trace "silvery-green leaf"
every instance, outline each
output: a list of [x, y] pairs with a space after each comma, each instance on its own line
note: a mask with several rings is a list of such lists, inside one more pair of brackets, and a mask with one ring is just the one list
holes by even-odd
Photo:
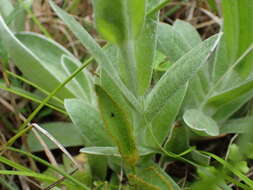
[[152, 90], [147, 97], [146, 102], [146, 117], [149, 121], [153, 119], [159, 111], [163, 108], [167, 101], [194, 76], [204, 64], [216, 46], [219, 40], [219, 36], [216, 35], [201, 43], [186, 54], [175, 63], [163, 76], [158, 82]]
[[64, 22], [68, 27], [80, 41], [88, 50], [99, 64], [111, 78], [113, 82], [117, 87], [132, 106], [139, 111], [143, 110], [142, 109], [139, 103], [134, 95], [127, 88], [120, 78], [118, 73], [114, 66], [110, 61], [108, 57], [104, 52], [97, 42], [92, 37], [74, 18], [75, 17], [71, 16], [61, 9], [51, 1], [50, 2], [51, 6], [57, 14]]
[[78, 128], [85, 140], [86, 146], [110, 146], [111, 144], [111, 140], [107, 134], [106, 133], [104, 128], [103, 123], [99, 114], [95, 107], [77, 99], [68, 99], [63, 103], [65, 103], [65, 107], [71, 119], [77, 128]]
[[215, 136], [219, 135], [219, 128], [217, 124], [213, 119], [206, 115], [201, 111], [196, 109], [188, 109], [190, 110], [186, 110], [183, 116], [184, 122], [195, 132], [202, 136]]
[[178, 32], [181, 36], [187, 43], [190, 47], [194, 47], [200, 43], [202, 41], [200, 36], [196, 29], [190, 24], [184, 21], [180, 20], [176, 20], [173, 25], [173, 29]]
[[126, 162], [127, 163], [134, 166], [139, 158], [139, 154], [137, 149], [135, 140], [133, 127], [130, 120], [128, 115], [121, 108], [121, 106], [116, 103], [108, 94], [108, 93], [99, 86], [95, 86], [95, 88], [98, 98], [99, 111], [104, 122], [104, 126], [109, 135], [111, 136], [112, 140], [117, 147], [122, 157]]
[[[0, 37], [4, 44], [7, 51], [9, 55], [17, 66], [29, 80], [40, 86], [46, 90], [51, 91], [60, 84], [59, 78], [67, 78], [62, 68], [60, 68], [60, 59], [63, 54], [69, 54], [63, 47], [56, 43], [37, 34], [26, 33], [17, 35], [17, 37], [13, 34], [4, 22], [1, 16], [0, 19]], [[64, 88], [57, 95], [62, 98], [73, 97], [72, 93], [68, 89]]]

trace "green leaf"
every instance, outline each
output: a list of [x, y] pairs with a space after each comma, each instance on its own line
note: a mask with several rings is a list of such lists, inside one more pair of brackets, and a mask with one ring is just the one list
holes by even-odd
[[[74, 59], [74, 56], [67, 50], [62, 46], [54, 41], [51, 40], [41, 35], [39, 35], [35, 33], [20, 33], [15, 36], [21, 41], [21, 43], [27, 47], [31, 50], [33, 55], [37, 57], [40, 61], [40, 66], [45, 70], [46, 74], [44, 77], [54, 77], [60, 82], [63, 82], [68, 76], [67, 72], [64, 70], [61, 64], [62, 57], [63, 55], [71, 57]], [[75, 91], [72, 90], [71, 86], [73, 83], [69, 82], [71, 83], [67, 84], [65, 88], [67, 88], [71, 93], [76, 95]], [[36, 74], [38, 75], [38, 73], [33, 73], [29, 67], [30, 71], [30, 78]], [[36, 84], [38, 84], [42, 87], [46, 88], [42, 82], [38, 83]], [[52, 89], [56, 87], [57, 86], [50, 85], [50, 90], [52, 87]], [[42, 72], [41, 70], [36, 70], [37, 72], [41, 71]], [[36, 69], [35, 67], [34, 70]], [[52, 82], [48, 83], [49, 84]]]
[[190, 24], [184, 21], [180, 20], [176, 20], [173, 25], [173, 29], [179, 33], [183, 39], [187, 42], [188, 46], [190, 46], [192, 48], [196, 46], [202, 42], [201, 38], [199, 34], [195, 28]]
[[51, 1], [50, 0], [50, 4], [53, 9], [57, 14], [64, 22], [68, 27], [80, 41], [88, 50], [93, 56], [100, 66], [105, 70], [117, 87], [132, 106], [139, 111], [141, 110], [141, 107], [139, 103], [132, 93], [130, 92], [120, 78], [114, 66], [110, 61], [108, 57], [106, 56], [101, 48], [85, 29], [71, 16], [69, 15], [64, 11], [58, 7]]
[[164, 172], [161, 168], [154, 164], [149, 164], [151, 165], [144, 165], [140, 167], [137, 168], [136, 174], [129, 174], [128, 177], [130, 181], [130, 184], [134, 186], [136, 188], [134, 189], [141, 190], [145, 189], [148, 190], [181, 190], [180, 188], [173, 179]]
[[5, 21], [12, 31], [16, 31], [16, 32], [24, 30], [25, 20], [26, 13], [22, 5], [23, 4], [28, 3], [26, 2], [16, 2], [15, 7], [14, 6], [12, 2], [8, 0], [0, 0], [0, 15], [2, 15]]
[[217, 4], [215, 0], [207, 0], [208, 2], [208, 4], [212, 11], [215, 11], [213, 12], [218, 13], [218, 9]]
[[112, 138], [112, 139], [117, 146], [123, 158], [128, 164], [133, 165], [137, 162], [139, 156], [138, 155], [138, 151], [136, 147], [136, 143], [134, 137], [133, 131], [133, 127], [130, 122], [128, 117], [125, 112], [121, 109], [119, 105], [111, 99], [111, 98], [101, 87], [97, 86], [96, 85], [96, 90], [98, 98], [99, 106], [100, 113], [104, 122], [104, 125], [108, 133]]
[[215, 53], [215, 57], [213, 63], [213, 71], [212, 73], [213, 81], [216, 82], [225, 74], [231, 65], [233, 63], [230, 63], [225, 40], [224, 36], [223, 36], [217, 48], [217, 51]]
[[213, 115], [212, 117], [217, 121], [224, 121], [230, 117], [232, 115], [238, 110], [247, 102], [253, 97], [253, 90], [250, 91], [238, 97], [226, 104], [219, 106], [215, 110], [215, 112], [211, 115]]
[[104, 181], [106, 177], [107, 173], [108, 163], [107, 157], [98, 155], [90, 155], [92, 154], [88, 155], [87, 154], [89, 166], [91, 170], [92, 176], [94, 179], [98, 180], [102, 180]]
[[100, 116], [98, 111], [92, 106], [80, 100], [76, 99], [68, 99], [66, 100], [65, 101], [65, 107], [71, 119], [75, 125], [81, 133], [85, 140], [85, 145], [88, 146], [109, 146], [111, 145], [111, 141], [107, 134], [106, 133]]
[[11, 147], [7, 147], [8, 150], [19, 153], [35, 160], [39, 163], [40, 163], [45, 166], [51, 169], [60, 174], [70, 181], [71, 183], [72, 184], [77, 186], [85, 190], [89, 190], [89, 188], [84, 184], [77, 180], [73, 177], [67, 173], [63, 171], [59, 168], [54, 166], [48, 162], [36, 156], [35, 155], [28, 152], [22, 151], [22, 150]]
[[177, 61], [163, 76], [158, 82], [152, 90], [147, 97], [146, 104], [146, 108], [145, 110], [146, 114], [146, 118], [151, 121], [156, 115], [166, 104], [166, 102], [194, 76], [204, 64], [216, 46], [219, 39], [217, 35], [216, 35], [203, 42], [194, 48]]
[[[112, 78], [102, 69], [100, 71], [100, 83], [99, 83], [103, 88], [111, 97], [117, 104], [121, 105], [121, 108], [126, 112], [129, 117], [132, 115], [132, 108], [130, 104], [129, 106], [129, 103], [115, 83], [114, 83]], [[113, 46], [109, 46], [104, 49], [105, 54], [107, 55], [111, 62], [115, 64], [115, 66], [119, 66], [120, 57], [120, 53], [117, 47]]]
[[146, 0], [138, 0], [140, 1], [130, 0], [126, 1], [122, 0], [116, 0], [113, 4], [109, 2], [101, 0], [93, 0], [93, 2], [95, 13], [95, 17], [97, 28], [104, 38], [110, 42], [117, 44], [120, 50], [122, 58], [121, 57], [120, 67], [121, 77], [134, 94], [139, 95], [144, 95], [150, 85], [153, 66], [154, 54], [156, 47], [156, 31], [158, 19], [158, 13], [151, 14], [145, 18]]
[[228, 133], [246, 133], [251, 126], [252, 126], [253, 122], [253, 118], [249, 116], [248, 117], [237, 119], [228, 120], [227, 122], [222, 125], [221, 126], [220, 131], [223, 135], [224, 132], [225, 134]]
[[[229, 57], [231, 62], [232, 63], [243, 54], [246, 49], [252, 44], [253, 38], [253, 19], [252, 21], [253, 13], [253, 6], [250, 0], [232, 0], [234, 1], [227, 0], [223, 0], [222, 3], [222, 7], [224, 18], [224, 25], [225, 39]], [[253, 67], [252, 60], [253, 62], [253, 54], [251, 53], [237, 66], [236, 70], [245, 78], [249, 76]]]
[[183, 116], [183, 118], [186, 124], [195, 132], [201, 135], [208, 136], [215, 136], [219, 135], [219, 128], [217, 124], [213, 119], [209, 117], [199, 110], [193, 109], [188, 109], [190, 110], [186, 110]]
[[2, 16], [6, 19], [12, 12], [14, 9], [13, 5], [12, 5], [11, 1], [7, 0], [0, 0], [0, 4], [1, 4], [0, 8], [0, 12]]
[[0, 163], [2, 163], [14, 168], [18, 170], [29, 172], [32, 172], [32, 170], [29, 170], [31, 169], [25, 167], [20, 164], [6, 158], [2, 156], [0, 156]]
[[[15, 63], [27, 78], [34, 83], [39, 85], [43, 88], [48, 91], [52, 91], [55, 87], [59, 85], [59, 82], [56, 77], [58, 75], [62, 76], [61, 70], [63, 70], [57, 66], [60, 66], [60, 62], [54, 62], [59, 60], [55, 59], [61, 56], [64, 51], [54, 42], [38, 35], [28, 34], [20, 34], [16, 36], [20, 38], [18, 40], [6, 25], [0, 16], [0, 37], [3, 41], [6, 48], [10, 56]], [[57, 95], [62, 98], [74, 96], [65, 88]], [[20, 41], [21, 39], [24, 44], [25, 42], [28, 44], [23, 45]]]
[[159, 23], [158, 26], [158, 50], [162, 52], [164, 55], [168, 56], [168, 59], [172, 62], [174, 63], [175, 62], [190, 50], [190, 46], [189, 45], [181, 35], [171, 26], [167, 24], [161, 23]]
[[228, 0], [224, 0], [223, 2], [222, 0], [222, 9], [224, 20], [223, 28], [224, 32], [224, 38], [226, 43], [226, 47], [228, 52], [228, 55], [230, 59], [230, 63], [233, 63], [236, 59], [239, 46], [238, 47], [239, 41], [238, 37], [239, 35], [239, 26], [238, 0], [234, 0], [232, 1]]
[[249, 80], [237, 86], [218, 93], [213, 95], [213, 96], [209, 98], [208, 103], [209, 104], [216, 106], [219, 106], [223, 104], [226, 104], [247, 93], [252, 90], [253, 86], [253, 80]]
[[[88, 71], [84, 70], [84, 71], [75, 76], [75, 78], [71, 81], [72, 83], [70, 87], [72, 92], [76, 92], [76, 97], [80, 97], [80, 98], [85, 100], [91, 104], [95, 102], [95, 95], [93, 87], [90, 73]], [[69, 76], [76, 70], [81, 66], [80, 62], [73, 58], [65, 55], [63, 55], [62, 58], [61, 62], [64, 68], [68, 75]]]
[[10, 183], [8, 179], [8, 181], [4, 178], [0, 178], [0, 184], [4, 187], [2, 188], [6, 188], [8, 190], [18, 190], [20, 189], [16, 186], [18, 185], [16, 185], [11, 182]]
[[225, 120], [239, 109], [239, 108], [253, 97], [252, 83], [253, 81], [252, 80], [248, 80], [248, 81], [238, 84], [234, 87], [226, 90], [222, 92], [219, 92], [215, 94], [209, 98], [206, 105], [205, 106], [206, 109], [210, 108], [213, 109], [212, 114], [216, 121], [217, 120]]
[[[155, 55], [157, 47], [157, 36], [158, 38], [157, 30], [159, 15], [159, 13], [157, 12], [146, 17], [145, 23], [143, 29], [136, 39], [135, 46], [136, 51], [135, 53], [137, 66], [136, 64], [137, 74], [137, 94], [141, 96], [142, 96], [146, 93], [150, 86], [151, 82], [153, 67], [154, 67]], [[154, 1], [158, 2], [161, 0], [156, 0]]]
[[[51, 123], [48, 123], [40, 125], [50, 134], [56, 139], [65, 147], [69, 147], [80, 146], [84, 145], [84, 141], [81, 135], [79, 130], [72, 124], [71, 123], [59, 122], [55, 122]], [[35, 136], [34, 133], [30, 132], [28, 136], [28, 144], [31, 151], [34, 152], [42, 151], [44, 150], [42, 146], [38, 140]], [[41, 135], [42, 138], [49, 148], [50, 149], [57, 149], [58, 147], [47, 137], [43, 135]]]
[[0, 174], [3, 175], [13, 175], [32, 177], [39, 179], [43, 181], [54, 182], [57, 180], [55, 177], [48, 176], [43, 174], [39, 174], [34, 172], [28, 171], [30, 172], [24, 171], [18, 171], [4, 170], [0, 170]]
[[226, 161], [219, 157], [214, 154], [207, 152], [202, 151], [202, 153], [203, 153], [213, 158], [221, 164], [227, 169], [230, 170], [230, 171], [244, 182], [251, 188], [253, 187], [253, 181], [245, 175], [243, 174], [236, 168], [232, 165]]
[[125, 1], [123, 0], [115, 0], [114, 3], [102, 0], [92, 0], [93, 4], [97, 29], [105, 39], [113, 43], [123, 43], [128, 40], [131, 39], [140, 32], [143, 26], [145, 15], [145, 8], [146, 0], [138, 0], [140, 1], [130, 0]]
[[[150, 146], [157, 148], [158, 145], [154, 142], [153, 135], [158, 141], [161, 145], [163, 143], [166, 137], [170, 135], [172, 131], [172, 127], [179, 112], [187, 90], [188, 85], [185, 85], [174, 94], [166, 103], [160, 111], [159, 109], [159, 113], [156, 113], [156, 115], [151, 122], [152, 126], [152, 128], [153, 136], [148, 129], [146, 132], [146, 140], [145, 145]], [[143, 136], [143, 132], [143, 131], [138, 135]]]

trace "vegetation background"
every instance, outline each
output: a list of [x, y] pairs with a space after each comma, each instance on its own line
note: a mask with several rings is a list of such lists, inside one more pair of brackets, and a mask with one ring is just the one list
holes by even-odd
[[[156, 169], [146, 170], [150, 175], [139, 174], [127, 175], [129, 168], [116, 168], [118, 162], [113, 156], [109, 170], [101, 170], [104, 166], [99, 158], [94, 159], [95, 163], [88, 163], [88, 159], [93, 160], [88, 152], [96, 150], [83, 150], [86, 154], [79, 152], [83, 146], [82, 135], [73, 126], [75, 122], [73, 111], [65, 104], [65, 109], [58, 105], [63, 104], [64, 92], [52, 96], [53, 101], [44, 102], [46, 95], [51, 94], [42, 87], [54, 82], [47, 78], [41, 79], [38, 75], [39, 85], [27, 79], [27, 73], [23, 72], [16, 63], [18, 59], [22, 59], [22, 55], [14, 60], [7, 50], [0, 28], [0, 151], [0, 190], [61, 189], [152, 189], [176, 189], [206, 189], [210, 190], [223, 189], [253, 189], [252, 175], [253, 175], [251, 134], [253, 121], [252, 114], [252, 77], [246, 77], [239, 81], [229, 81], [228, 86], [235, 87], [225, 95], [212, 100], [214, 105], [227, 103], [225, 104], [231, 107], [223, 109], [236, 110], [228, 113], [223, 110], [213, 117], [215, 121], [223, 127], [223, 132], [212, 136], [213, 128], [208, 128], [204, 130], [207, 134], [203, 135], [194, 127], [197, 121], [192, 121], [191, 118], [198, 117], [203, 124], [209, 127], [210, 121], [201, 113], [187, 112], [175, 122], [173, 122], [176, 131], [172, 135], [172, 140], [167, 149], [173, 153], [169, 159], [161, 153], [156, 153], [151, 160], [163, 169], [156, 174]], [[239, 50], [236, 60], [240, 59], [244, 52], [251, 52], [253, 40], [253, 22], [253, 0], [242, 0], [247, 7], [237, 12], [242, 16], [235, 15], [236, 0], [225, 1], [222, 9], [222, 0], [173, 0], [162, 2], [157, 9], [161, 8], [159, 15], [159, 21], [172, 25], [184, 21], [191, 24], [192, 28], [184, 28], [186, 37], [193, 39], [190, 34], [194, 27], [199, 34], [201, 40], [205, 40], [221, 31], [225, 32], [225, 37], [229, 53], [234, 51], [232, 47], [237, 46]], [[53, 39], [72, 53], [81, 63], [92, 62], [87, 68], [93, 77], [99, 75], [95, 61], [90, 59], [90, 55], [87, 50], [66, 25], [56, 14], [48, 0], [0, 0], [0, 13], [9, 27], [14, 32], [22, 31], [39, 33], [50, 39]], [[102, 47], [108, 42], [102, 38], [94, 24], [94, 12], [91, 0], [54, 0], [55, 4], [70, 14], [85, 28]], [[161, 55], [156, 58], [157, 62], [152, 82], [155, 83], [169, 68], [173, 60], [167, 60], [161, 49]], [[44, 46], [44, 50], [36, 49], [36, 39], [26, 39], [25, 34], [20, 33], [18, 39], [28, 46], [47, 60], [43, 52], [49, 46]], [[183, 121], [198, 134], [191, 135], [191, 140], [189, 140], [186, 133], [179, 127]], [[241, 67], [243, 75], [250, 75], [251, 66]], [[199, 150], [193, 158], [182, 156], [192, 153], [195, 149]], [[249, 32], [236, 36], [235, 31], [244, 31], [242, 27]], [[188, 159], [204, 166], [191, 164], [183, 159]], [[29, 133], [20, 135], [21, 129], [28, 129]], [[210, 158], [212, 164], [203, 164]], [[75, 102], [76, 107], [80, 106], [83, 102]], [[224, 16], [226, 17], [226, 24], [222, 25]], [[164, 176], [170, 176], [169, 179], [163, 180]], [[180, 41], [172, 41], [181, 46]], [[73, 72], [76, 68], [66, 68]], [[27, 72], [32, 72], [33, 68], [28, 68]], [[99, 154], [107, 154], [102, 149]], [[174, 46], [168, 47], [164, 44], [164, 48], [174, 48]], [[17, 134], [22, 138], [14, 139]], [[27, 119], [35, 123], [30, 125]], [[117, 154], [110, 148], [111, 154]], [[241, 27], [243, 19], [246, 24]], [[226, 70], [225, 66], [218, 71]], [[230, 75], [230, 79], [238, 76]], [[230, 108], [238, 104], [237, 108]], [[24, 128], [28, 124], [32, 127]], [[242, 19], [238, 23], [236, 19]], [[45, 133], [41, 127], [47, 130]], [[131, 165], [130, 161], [124, 160]], [[60, 141], [55, 142], [54, 138]], [[38, 110], [38, 106], [43, 105]], [[86, 111], [79, 108], [82, 112]], [[4, 28], [2, 23], [0, 27]]]

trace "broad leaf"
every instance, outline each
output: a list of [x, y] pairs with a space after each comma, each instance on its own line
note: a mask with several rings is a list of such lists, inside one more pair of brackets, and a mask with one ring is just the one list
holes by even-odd
[[159, 23], [158, 26], [158, 50], [162, 52], [164, 55], [168, 56], [169, 60], [174, 63], [175, 62], [190, 50], [190, 46], [180, 34], [171, 26], [167, 24], [161, 23]]
[[[62, 56], [66, 56], [70, 57], [74, 60], [74, 56], [67, 50], [64, 47], [57, 43], [43, 36], [39, 35], [35, 33], [20, 33], [15, 36], [27, 47], [29, 47], [35, 56], [36, 55], [41, 61], [41, 66], [45, 68], [48, 73], [48, 75], [51, 75], [55, 77], [59, 82], [63, 82], [68, 76], [68, 74], [61, 64], [62, 60]], [[70, 81], [66, 86], [66, 87], [70, 92], [78, 97], [79, 93], [75, 92], [75, 88], [71, 86], [73, 86], [74, 82]], [[79, 65], [79, 66], [82, 64], [77, 61]]]
[[99, 108], [101, 116], [104, 122], [104, 125], [108, 133], [112, 138], [112, 139], [117, 146], [123, 158], [128, 164], [133, 165], [137, 162], [139, 155], [138, 157], [138, 152], [135, 141], [133, 131], [133, 127], [130, 122], [128, 117], [125, 112], [121, 109], [119, 105], [115, 102], [111, 98], [101, 87], [97, 86], [96, 87], [96, 91], [98, 98]]
[[146, 136], [145, 137], [145, 145], [147, 146], [151, 146], [157, 148], [158, 148], [158, 146], [155, 142], [155, 137], [161, 146], [166, 137], [170, 135], [172, 131], [172, 127], [179, 112], [188, 87], [189, 86], [185, 85], [174, 94], [166, 103], [160, 111], [159, 109], [159, 111], [151, 122], [152, 126], [152, 131], [153, 135], [151, 133], [150, 135], [150, 130], [145, 130], [145, 134], [143, 130], [141, 130], [139, 136], [143, 137], [143, 132]]
[[85, 145], [88, 146], [109, 146], [111, 145], [111, 141], [110, 139], [105, 132], [102, 121], [100, 117], [99, 112], [92, 106], [80, 100], [74, 99], [69, 99], [65, 100], [65, 107], [71, 119], [77, 128], [78, 128], [85, 140]]
[[186, 110], [186, 111], [183, 116], [184, 122], [195, 132], [202, 136], [215, 136], [219, 135], [219, 128], [217, 124], [213, 119], [209, 117], [199, 110], [193, 109], [189, 109], [191, 110]]
[[[47, 91], [51, 91], [61, 83], [57, 80], [57, 76], [65, 77], [61, 72], [61, 69], [58, 69], [60, 65], [60, 57], [58, 61], [56, 56], [61, 57], [62, 53], [66, 53], [63, 49], [54, 42], [38, 35], [28, 34], [21, 34], [17, 36], [21, 39], [23, 43], [28, 42], [29, 46], [22, 44], [14, 35], [6, 25], [0, 16], [0, 36], [10, 56], [15, 63], [28, 79], [35, 83], [39, 85]], [[65, 87], [57, 95], [62, 98], [69, 97], [73, 96]], [[28, 38], [27, 42], [24, 40]]]
[[201, 38], [196, 29], [190, 24], [184, 21], [180, 20], [176, 20], [176, 21], [173, 25], [173, 29], [179, 33], [183, 39], [187, 42], [188, 45], [192, 48], [196, 46], [200, 43], [202, 42]]
[[146, 118], [151, 121], [161, 109], [162, 109], [168, 100], [194, 76], [204, 64], [216, 46], [219, 40], [218, 36], [214, 36], [206, 40], [194, 48], [177, 61], [163, 76], [155, 86], [147, 97], [146, 104]]

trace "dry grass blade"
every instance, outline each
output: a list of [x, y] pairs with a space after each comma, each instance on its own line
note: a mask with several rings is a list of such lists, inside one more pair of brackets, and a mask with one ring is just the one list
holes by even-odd
[[62, 152], [74, 163], [77, 168], [79, 168], [79, 165], [78, 164], [70, 154], [64, 147], [61, 143], [60, 143], [49, 133], [44, 129], [37, 124], [36, 123], [32, 123], [31, 125], [40, 132], [44, 134], [46, 136], [56, 145], [57, 145]]

